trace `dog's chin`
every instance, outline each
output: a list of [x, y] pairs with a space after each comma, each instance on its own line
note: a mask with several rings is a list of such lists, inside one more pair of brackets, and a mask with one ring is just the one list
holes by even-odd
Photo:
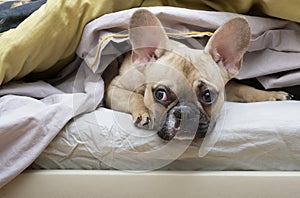
[[[163, 125], [157, 134], [161, 138], [168, 141], [173, 139], [176, 136], [178, 140], [189, 139], [201, 138], [205, 137], [205, 136], [208, 131], [210, 123], [209, 119], [201, 112], [199, 111], [194, 111], [195, 108], [193, 108], [186, 106], [174, 106], [167, 114], [167, 116], [165, 121]], [[185, 112], [181, 114], [180, 120], [174, 112], [176, 111], [175, 108], [180, 108]], [[182, 115], [185, 114], [187, 115]]]

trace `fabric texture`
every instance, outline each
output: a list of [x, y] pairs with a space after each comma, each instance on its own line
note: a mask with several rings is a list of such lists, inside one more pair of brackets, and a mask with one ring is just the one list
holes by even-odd
[[46, 76], [48, 76], [55, 73], [69, 63], [75, 58], [75, 51], [79, 42], [83, 28], [89, 21], [99, 16], [109, 13], [133, 7], [140, 6], [141, 1], [118, 1], [104, 0], [100, 1], [96, 0], [67, 0], [61, 1], [53, 0], [49, 0], [42, 7], [31, 15], [16, 28], [3, 33], [0, 37], [1, 46], [6, 46], [0, 48], [0, 84], [5, 83], [13, 79], [18, 79], [32, 72], [41, 72], [51, 69]]
[[0, 88], [0, 157], [0, 187], [7, 183], [29, 166], [34, 160], [46, 147], [62, 128], [66, 123], [79, 114], [92, 111], [99, 105], [103, 96], [103, 83], [99, 75], [92, 73], [88, 67], [83, 65], [78, 69], [81, 64], [81, 60], [77, 59], [65, 68], [56, 79], [52, 79], [52, 83], [41, 81], [27, 83], [21, 82], [12, 82], [5, 85]]
[[[293, 21], [300, 22], [300, 16], [298, 10], [298, 0], [289, 1], [289, 3], [272, 0], [265, 1], [239, 0], [220, 1], [220, 0], [209, 1], [201, 0], [203, 1], [187, 0], [180, 1], [150, 0], [119, 1], [103, 0], [67, 0], [63, 1], [49, 0], [40, 9], [31, 15], [15, 29], [10, 30], [1, 34], [0, 39], [0, 44], [6, 47], [0, 47], [0, 85], [14, 79], [19, 79], [30, 73], [39, 73], [36, 77], [43, 78], [51, 76], [75, 58], [75, 51], [79, 42], [85, 24], [95, 18], [105, 14], [135, 7], [146, 6], [171, 6], [196, 9], [201, 10], [212, 10], [248, 14], [268, 16], [276, 17]], [[15, 58], [17, 54], [18, 58]]]
[[16, 28], [19, 24], [40, 7], [40, 6], [44, 4], [48, 0], [37, 0], [33, 1], [11, 1], [0, 4], [0, 33], [8, 30], [12, 28]]
[[[113, 111], [105, 108], [100, 108], [92, 112], [79, 116], [72, 122], [68, 123], [33, 164], [32, 168], [55, 169], [113, 169], [148, 170], [154, 166], [161, 169], [174, 170], [237, 171], [242, 170], [265, 171], [300, 171], [300, 148], [299, 144], [300, 136], [300, 124], [299, 117], [300, 101], [284, 102], [238, 103], [225, 103], [226, 113], [221, 116], [216, 127], [222, 130], [210, 133], [210, 139], [215, 141], [204, 148], [205, 156], [199, 157], [199, 145], [195, 143], [190, 145], [181, 156], [173, 160], [168, 159], [169, 155], [164, 154], [167, 149], [161, 139], [153, 133], [136, 129], [131, 124], [130, 115]], [[150, 152], [154, 150], [160, 150], [160, 157], [155, 156]], [[177, 148], [183, 142], [177, 142]], [[170, 146], [171, 150], [176, 150], [176, 148]]]
[[[255, 78], [262, 84], [265, 89], [289, 87], [300, 85], [299, 77], [300, 73], [300, 27], [297, 23], [288, 21], [259, 17], [244, 16], [249, 22], [251, 30], [251, 39], [249, 48], [244, 56], [242, 69], [237, 78], [241, 80]], [[126, 35], [127, 25], [134, 10], [132, 9], [104, 16], [93, 21], [85, 27], [84, 34], [77, 50], [77, 54], [86, 61], [89, 66], [96, 72], [100, 73], [103, 71], [94, 68], [102, 69], [104, 67], [93, 67], [96, 65], [105, 64], [120, 55], [130, 50], [130, 45], [128, 41], [128, 35]], [[231, 13], [199, 11], [182, 9], [177, 13], [178, 10], [173, 7], [166, 7], [157, 7], [153, 11], [162, 22], [166, 29], [171, 32], [187, 33], [192, 32], [205, 32], [215, 29], [230, 19], [239, 15]], [[105, 47], [109, 48], [108, 53], [102, 55], [98, 53], [100, 48], [104, 49]], [[200, 35], [194, 34], [189, 35], [196, 38]], [[203, 48], [203, 46], [192, 46], [195, 48]], [[123, 20], [118, 20], [121, 16]], [[200, 42], [204, 45], [206, 42]], [[108, 56], [114, 54], [112, 57]]]

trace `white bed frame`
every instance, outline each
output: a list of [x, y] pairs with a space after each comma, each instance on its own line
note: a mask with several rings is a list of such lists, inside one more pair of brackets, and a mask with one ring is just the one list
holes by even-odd
[[66, 198], [97, 198], [101, 197], [126, 198], [154, 198], [158, 197], [171, 198], [195, 197], [216, 198], [248, 198], [252, 197], [259, 198], [286, 198], [299, 197], [300, 187], [300, 172], [270, 172], [250, 171], [236, 172], [218, 171], [214, 172], [188, 171], [163, 171], [141, 172], [108, 171], [104, 170], [94, 171], [86, 170], [38, 170], [34, 171], [27, 171], [18, 176], [17, 178], [7, 185], [0, 189], [0, 197], [3, 198]]

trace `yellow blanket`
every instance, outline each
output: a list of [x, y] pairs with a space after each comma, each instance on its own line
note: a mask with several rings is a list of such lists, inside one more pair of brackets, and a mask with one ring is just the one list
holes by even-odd
[[131, 8], [145, 6], [173, 6], [204, 10], [213, 10], [255, 15], [276, 17], [290, 20], [300, 22], [300, 18], [298, 0], [290, 0], [289, 2], [274, 0], [229, 0], [225, 1], [219, 0], [174, 0], [170, 1], [162, 0], [133, 0], [129, 1], [115, 0], [48, 0], [47, 3], [29, 17], [15, 29], [10, 30], [1, 34], [0, 39], [0, 85], [14, 79], [19, 79], [30, 73], [38, 73], [39, 77], [52, 75], [75, 58], [75, 51], [80, 40], [81, 34], [84, 27], [88, 22], [104, 14]]

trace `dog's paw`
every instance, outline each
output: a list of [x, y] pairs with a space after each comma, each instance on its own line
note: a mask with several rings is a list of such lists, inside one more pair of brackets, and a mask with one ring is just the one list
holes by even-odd
[[133, 117], [133, 121], [136, 127], [146, 129], [151, 129], [151, 120], [150, 116], [148, 112], [140, 112], [132, 115]]
[[280, 91], [270, 91], [265, 93], [267, 93], [267, 100], [272, 101], [281, 101], [292, 100], [294, 96], [288, 93]]

